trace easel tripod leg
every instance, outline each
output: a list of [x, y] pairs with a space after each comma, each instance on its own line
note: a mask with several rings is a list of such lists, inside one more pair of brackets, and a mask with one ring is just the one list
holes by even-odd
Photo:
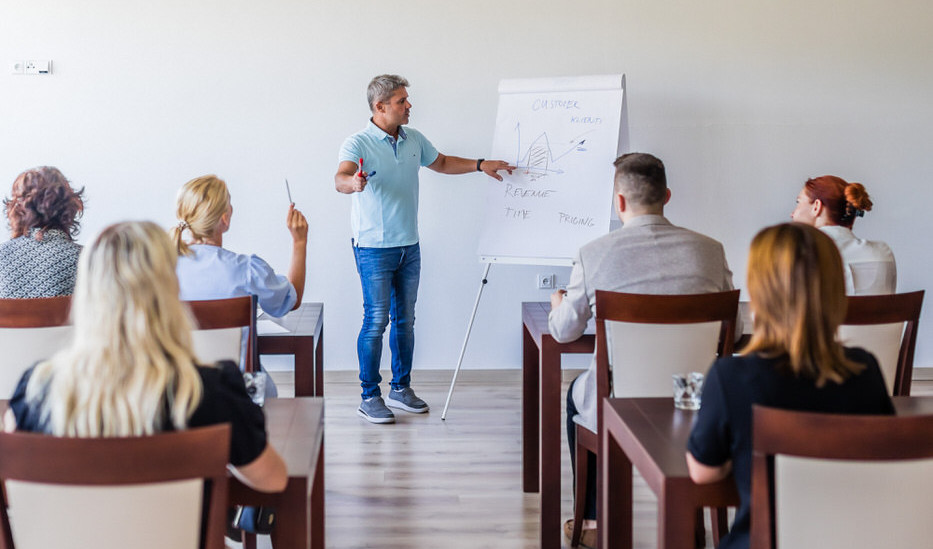
[[451, 398], [462, 363], [480, 301], [484, 288], [487, 282], [487, 277], [492, 263], [487, 263], [485, 267], [480, 286], [478, 290], [476, 298], [464, 339], [456, 366], [450, 386], [445, 405], [441, 418], [443, 420], [445, 420]]

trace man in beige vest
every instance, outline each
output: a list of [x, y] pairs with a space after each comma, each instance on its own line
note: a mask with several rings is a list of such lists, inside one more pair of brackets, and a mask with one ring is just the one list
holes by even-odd
[[[595, 290], [649, 294], [688, 294], [721, 292], [733, 289], [732, 277], [721, 243], [709, 237], [671, 224], [663, 215], [664, 206], [670, 199], [671, 193], [667, 186], [664, 166], [661, 160], [649, 154], [631, 152], [616, 159], [613, 204], [623, 226], [583, 246], [575, 259], [567, 289], [555, 292], [551, 297], [552, 310], [549, 316], [549, 331], [558, 342], [573, 341], [582, 335], [590, 318], [595, 315]], [[567, 427], [572, 461], [574, 456], [574, 424], [579, 423], [595, 432], [596, 426], [595, 362], [571, 384], [567, 401]], [[589, 465], [583, 544], [595, 547], [596, 490], [595, 483], [596, 462], [594, 458]], [[567, 521], [565, 532], [572, 528], [572, 521]]]

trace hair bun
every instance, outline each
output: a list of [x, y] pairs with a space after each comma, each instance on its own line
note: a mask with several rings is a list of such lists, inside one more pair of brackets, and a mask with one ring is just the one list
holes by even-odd
[[847, 185], [844, 192], [847, 204], [856, 209], [856, 210], [869, 211], [872, 209], [873, 204], [867, 192], [861, 183], [853, 182]]

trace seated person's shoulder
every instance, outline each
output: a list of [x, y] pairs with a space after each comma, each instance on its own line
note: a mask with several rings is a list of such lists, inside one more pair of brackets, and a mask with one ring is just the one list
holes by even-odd
[[726, 356], [716, 359], [710, 369], [710, 371], [715, 370], [717, 375], [721, 378], [730, 381], [734, 380], [743, 383], [749, 378], [757, 376], [759, 370], [770, 371], [771, 366], [766, 359], [762, 359], [756, 355], [740, 356], [733, 356]]
[[231, 455], [231, 464], [238, 465], [250, 463], [258, 457], [266, 445], [265, 418], [262, 409], [251, 401], [247, 393], [241, 372], [236, 364], [230, 361], [222, 361], [213, 366], [197, 366], [203, 385], [203, 392], [201, 402], [189, 420], [189, 426], [194, 427], [213, 425], [220, 423], [230, 423], [232, 428]]
[[705, 234], [686, 228], [674, 226], [673, 227], [682, 238], [686, 240], [691, 240], [695, 242], [699, 245], [707, 245], [711, 246], [722, 247], [721, 242]]
[[582, 246], [579, 251], [580, 255], [585, 255], [598, 252], [607, 248], [611, 247], [620, 239], [621, 234], [618, 230], [607, 233], [588, 242]]
[[845, 347], [844, 351], [846, 358], [852, 361], [865, 366], [866, 370], [862, 373], [868, 373], [872, 376], [878, 375], [882, 375], [879, 364], [876, 357], [872, 353], [865, 349], [860, 347]]
[[888, 244], [882, 241], [869, 241], [869, 245], [872, 250], [881, 260], [894, 261], [894, 255], [891, 249]]
[[203, 392], [201, 400], [191, 419], [191, 426], [209, 425], [222, 422], [244, 420], [253, 421], [257, 418], [262, 418], [262, 410], [254, 404], [247, 393], [242, 373], [237, 364], [231, 361], [220, 361], [216, 365], [208, 366], [198, 366], [197, 369], [202, 381]]
[[243, 381], [242, 373], [235, 362], [227, 360], [222, 360], [213, 365], [205, 366], [197, 366], [197, 370], [202, 380], [204, 386], [205, 394], [210, 391], [212, 393], [238, 393], [241, 388], [245, 396], [245, 385]]

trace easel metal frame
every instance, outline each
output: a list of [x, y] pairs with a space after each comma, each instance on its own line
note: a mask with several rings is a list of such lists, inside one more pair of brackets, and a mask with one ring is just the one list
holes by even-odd
[[535, 258], [485, 257], [479, 258], [485, 265], [481, 281], [470, 317], [461, 349], [450, 385], [441, 419], [445, 421], [452, 395], [462, 364], [483, 291], [488, 281], [488, 274], [493, 263], [502, 263], [528, 265], [557, 266], [572, 266], [573, 260], [569, 258]]

